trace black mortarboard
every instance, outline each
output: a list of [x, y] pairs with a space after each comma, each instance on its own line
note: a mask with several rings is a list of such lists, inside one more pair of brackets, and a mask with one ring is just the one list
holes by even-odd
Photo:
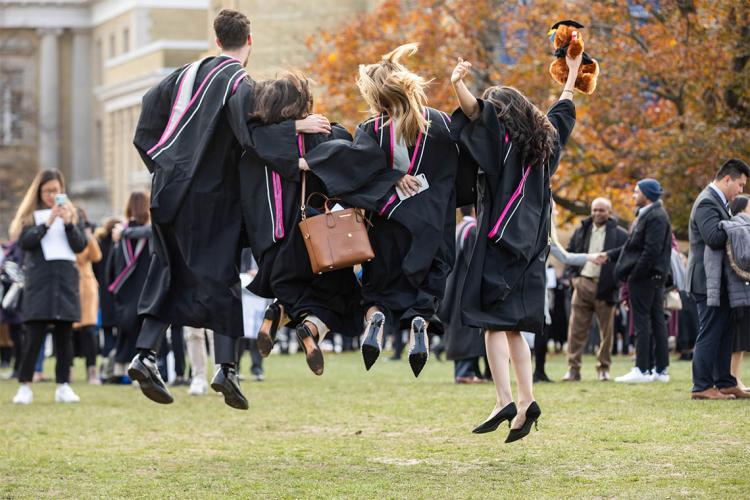
[[565, 21], [560, 21], [554, 24], [550, 29], [551, 30], [559, 28], [560, 25], [564, 25], [574, 27], [572, 28], [580, 29], [585, 27], [581, 24], [575, 21], [571, 20], [563, 20]]

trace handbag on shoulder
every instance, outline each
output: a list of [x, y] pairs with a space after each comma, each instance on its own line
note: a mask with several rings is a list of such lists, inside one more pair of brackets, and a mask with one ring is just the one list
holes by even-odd
[[[298, 225], [309, 257], [313, 273], [320, 274], [331, 271], [353, 266], [373, 259], [375, 255], [370, 242], [363, 210], [358, 208], [351, 208], [335, 211], [331, 210], [330, 203], [335, 200], [327, 197], [321, 193], [312, 193], [306, 200], [306, 173], [302, 172], [301, 204], [301, 220]], [[324, 213], [310, 217], [306, 215], [306, 205], [312, 197], [316, 194], [324, 198]]]

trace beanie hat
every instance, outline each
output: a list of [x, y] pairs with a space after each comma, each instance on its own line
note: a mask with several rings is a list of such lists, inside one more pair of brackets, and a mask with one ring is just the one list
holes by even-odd
[[639, 189], [644, 196], [653, 202], [657, 201], [662, 195], [664, 191], [662, 189], [659, 182], [656, 179], [647, 178], [638, 182], [637, 185]]

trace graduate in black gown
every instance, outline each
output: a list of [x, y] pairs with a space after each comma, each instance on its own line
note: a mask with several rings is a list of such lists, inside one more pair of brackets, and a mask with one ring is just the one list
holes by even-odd
[[[313, 195], [306, 207], [306, 216], [312, 216], [322, 213], [323, 196], [337, 197], [339, 203], [358, 202], [366, 192], [372, 199], [384, 196], [388, 186], [381, 182], [370, 182], [373, 176], [386, 169], [385, 154], [374, 144], [364, 147], [352, 145], [352, 136], [341, 126], [333, 124], [330, 134], [299, 134], [296, 143], [290, 143], [287, 136], [268, 137], [255, 149], [255, 153], [242, 156], [240, 167], [243, 214], [251, 248], [258, 265], [258, 273], [248, 288], [253, 294], [277, 300], [268, 309], [258, 335], [259, 350], [264, 357], [269, 354], [275, 340], [276, 329], [280, 326], [294, 327], [310, 368], [318, 376], [324, 371], [324, 360], [318, 344], [330, 330], [349, 336], [358, 336], [360, 328], [361, 311], [359, 287], [352, 267], [319, 274], [313, 274], [299, 225], [301, 219], [302, 181], [304, 175], [306, 198]], [[256, 83], [254, 95], [255, 108], [250, 118], [250, 127], [257, 123], [272, 124], [304, 118], [311, 113], [313, 103], [309, 80], [299, 72], [288, 72], [276, 79]], [[338, 143], [339, 152], [333, 160], [329, 158], [332, 153], [316, 155], [319, 162], [312, 168], [303, 160], [292, 166], [277, 162], [284, 148], [291, 149], [299, 158], [329, 140]]]
[[[580, 56], [574, 60], [567, 59], [570, 75], [559, 101], [545, 115], [517, 90], [510, 87], [495, 86], [488, 88], [480, 100], [474, 97], [462, 81], [472, 65], [459, 59], [451, 78], [460, 106], [453, 116], [451, 130], [461, 146], [475, 162], [477, 179], [478, 236], [471, 257], [462, 295], [463, 323], [484, 330], [487, 353], [497, 393], [496, 405], [489, 418], [473, 431], [479, 433], [494, 431], [504, 420], [513, 420], [506, 443], [525, 437], [542, 413], [532, 393], [532, 365], [529, 347], [519, 331], [541, 334], [543, 329], [546, 286], [545, 263], [549, 248], [551, 208], [550, 178], [556, 171], [562, 150], [575, 124], [575, 108], [572, 101], [573, 88], [581, 60]], [[512, 400], [508, 361], [513, 363], [518, 387], [518, 408]]]
[[[252, 44], [249, 19], [239, 12], [224, 9], [213, 22], [221, 55], [202, 59], [175, 71], [144, 96], [134, 143], [149, 171], [153, 173], [151, 208], [154, 250], [138, 309], [143, 321], [137, 344], [139, 353], [130, 364], [129, 376], [138, 381], [143, 393], [155, 402], [170, 404], [173, 400], [157, 371], [155, 354], [170, 323], [212, 329], [215, 333], [215, 361], [220, 365], [210, 387], [224, 395], [225, 403], [234, 408], [247, 410], [248, 402], [240, 390], [236, 369], [237, 341], [243, 334], [239, 270], [239, 257], [243, 246], [238, 165], [241, 154], [252, 154], [253, 137], [248, 131], [247, 118], [252, 108], [252, 81], [244, 70]], [[269, 135], [288, 133], [293, 141], [296, 126], [310, 132], [329, 131], [328, 121], [321, 117], [312, 117], [305, 122], [270, 126]]]
[[[446, 279], [454, 263], [455, 199], [454, 186], [458, 161], [458, 148], [450, 136], [449, 117], [444, 113], [426, 106], [425, 80], [408, 70], [399, 60], [416, 52], [417, 44], [406, 44], [383, 56], [380, 62], [360, 67], [358, 86], [373, 115], [359, 127], [360, 133], [371, 137], [386, 154], [389, 167], [399, 178], [372, 212], [370, 238], [376, 257], [363, 265], [362, 295], [366, 313], [362, 354], [368, 371], [377, 359], [382, 348], [383, 333], [410, 329], [409, 360], [414, 375], [418, 376], [427, 361], [428, 351], [427, 327], [439, 332], [441, 326], [436, 313], [445, 290]], [[396, 188], [403, 193], [400, 197]]]

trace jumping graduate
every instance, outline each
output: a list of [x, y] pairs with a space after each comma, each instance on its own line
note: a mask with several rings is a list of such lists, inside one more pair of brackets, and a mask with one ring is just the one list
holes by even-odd
[[[353, 337], [359, 334], [361, 312], [359, 287], [352, 267], [316, 275], [312, 272], [306, 248], [298, 225], [301, 219], [301, 207], [304, 202], [307, 217], [323, 213], [318, 208], [324, 201], [314, 193], [338, 198], [339, 203], [359, 203], [366, 193], [373, 199], [384, 196], [389, 186], [381, 179], [374, 181], [377, 174], [386, 170], [385, 155], [372, 140], [365, 146], [352, 144], [352, 137], [343, 127], [333, 124], [330, 134], [298, 134], [296, 143], [288, 141], [289, 135], [265, 136], [253, 153], [242, 156], [240, 167], [243, 213], [252, 251], [259, 266], [257, 275], [248, 288], [253, 294], [277, 300], [266, 310], [266, 318], [259, 331], [258, 344], [262, 355], [267, 356], [274, 344], [276, 329], [282, 325], [294, 327], [310, 368], [317, 376], [324, 371], [324, 360], [318, 344], [330, 330]], [[254, 96], [255, 108], [249, 123], [276, 124], [291, 120], [303, 119], [311, 113], [313, 101], [309, 80], [301, 73], [289, 72], [276, 79], [256, 83]], [[312, 168], [300, 157], [329, 141], [337, 144], [335, 159], [331, 160], [332, 152], [317, 155]], [[284, 150], [293, 152], [294, 163], [278, 160], [288, 155]], [[303, 175], [306, 200], [302, 199]]]
[[[486, 349], [497, 393], [497, 403], [489, 418], [473, 431], [477, 433], [493, 431], [505, 420], [513, 421], [506, 443], [525, 437], [542, 413], [532, 393], [532, 367], [529, 347], [521, 335], [520, 330], [541, 334], [544, 326], [545, 265], [549, 244], [551, 208], [550, 178], [556, 171], [562, 150], [575, 124], [575, 108], [572, 101], [573, 88], [581, 56], [567, 60], [570, 75], [560, 99], [545, 116], [523, 94], [511, 87], [495, 86], [488, 88], [480, 100], [474, 97], [463, 82], [471, 64], [460, 59], [451, 76], [460, 107], [453, 115], [451, 130], [462, 147], [476, 163], [477, 187], [478, 235], [470, 261], [462, 296], [464, 324], [482, 329], [485, 333]], [[508, 369], [509, 359], [513, 362], [518, 388], [518, 409], [513, 402]]]
[[399, 178], [373, 211], [370, 238], [376, 257], [363, 265], [362, 288], [363, 303], [366, 308], [364, 336], [362, 352], [366, 368], [371, 369], [382, 349], [384, 331], [410, 330], [409, 362], [415, 376], [419, 375], [429, 356], [427, 329], [439, 330], [440, 323], [436, 315], [454, 259], [455, 203], [454, 185], [458, 161], [458, 149], [450, 135], [449, 116], [426, 106], [425, 80], [407, 69], [399, 60], [418, 51], [415, 43], [399, 47], [384, 56], [378, 63], [360, 66], [358, 87], [374, 116], [359, 126], [363, 133], [370, 136], [386, 154], [389, 167]]
[[[210, 387], [224, 395], [225, 403], [234, 408], [247, 409], [248, 403], [240, 389], [235, 367], [238, 339], [243, 333], [239, 271], [242, 219], [241, 215], [238, 164], [242, 153], [252, 154], [252, 137], [247, 130], [247, 118], [252, 108], [252, 81], [244, 70], [252, 44], [249, 19], [239, 12], [223, 9], [214, 21], [217, 44], [223, 54], [197, 61], [174, 72], [144, 96], [134, 143], [149, 171], [153, 174], [151, 207], [154, 249], [147, 278], [140, 299], [138, 311], [144, 318], [137, 345], [139, 353], [130, 364], [129, 376], [138, 381], [143, 393], [157, 403], [171, 403], [173, 399], [156, 369], [155, 354], [170, 323], [212, 329], [218, 334], [215, 339], [215, 360], [220, 366]], [[310, 132], [328, 132], [330, 128], [324, 117], [314, 116], [302, 123], [291, 123], [289, 129], [293, 140], [296, 126]]]

